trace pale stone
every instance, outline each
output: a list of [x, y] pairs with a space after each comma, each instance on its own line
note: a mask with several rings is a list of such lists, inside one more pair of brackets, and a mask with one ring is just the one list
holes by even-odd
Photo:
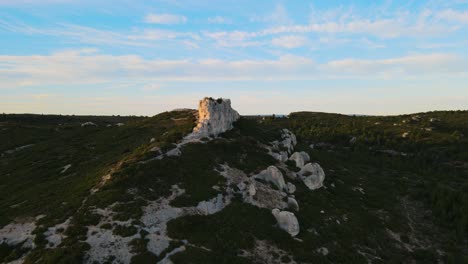
[[289, 159], [290, 160], [294, 161], [296, 165], [296, 167], [300, 168], [304, 167], [305, 163], [303, 155], [300, 154], [302, 153], [296, 152], [294, 153], [293, 153]]
[[301, 154], [305, 164], [309, 162], [310, 161], [310, 157], [309, 154], [303, 151], [301, 151], [300, 154]]
[[269, 166], [267, 169], [254, 176], [254, 179], [264, 180], [265, 181], [274, 184], [278, 189], [279, 190], [284, 190], [286, 185], [283, 176], [281, 172], [277, 167], [273, 166]]
[[325, 247], [320, 247], [322, 248], [318, 248], [317, 251], [319, 253], [323, 255], [323, 256], [327, 256], [329, 254], [329, 250]]
[[95, 123], [91, 122], [84, 122], [86, 123], [82, 123], [81, 126], [82, 127], [93, 126], [97, 126]]
[[256, 189], [254, 184], [250, 184], [248, 188], [248, 192], [249, 196], [255, 196], [256, 192]]
[[287, 204], [285, 201], [286, 196], [287, 196], [284, 192], [276, 190], [267, 185], [260, 182], [255, 182], [255, 196], [251, 196], [245, 201], [249, 203], [258, 207], [263, 208], [271, 209], [278, 208], [282, 209], [287, 208]]
[[295, 192], [296, 190], [296, 186], [293, 184], [289, 182], [287, 184], [287, 192], [291, 194]]
[[299, 211], [299, 206], [297, 201], [292, 197], [288, 197], [288, 207], [296, 211]]
[[290, 212], [286, 211], [281, 211], [278, 209], [273, 209], [272, 212], [273, 216], [275, 217], [280, 228], [286, 231], [287, 232], [293, 237], [298, 235], [300, 230], [298, 221], [294, 214]]
[[305, 164], [310, 161], [310, 157], [307, 152], [302, 151], [301, 152], [297, 152], [293, 153], [289, 159], [295, 161], [297, 167], [300, 168], [304, 167]]
[[203, 137], [216, 136], [233, 128], [233, 123], [239, 119], [240, 115], [231, 106], [231, 101], [228, 99], [220, 99], [216, 100], [211, 98], [205, 98], [199, 102], [198, 118], [198, 122], [197, 126], [193, 129], [193, 136], [201, 138]]
[[322, 187], [323, 186], [323, 182], [325, 178], [325, 174], [323, 170], [319, 164], [315, 163], [307, 163], [301, 170], [298, 174], [304, 183], [310, 190], [314, 190]]
[[208, 215], [216, 213], [224, 209], [225, 205], [226, 205], [224, 201], [223, 196], [222, 194], [218, 194], [218, 196], [210, 200], [206, 201], [202, 201], [197, 205], [197, 209], [204, 215]]

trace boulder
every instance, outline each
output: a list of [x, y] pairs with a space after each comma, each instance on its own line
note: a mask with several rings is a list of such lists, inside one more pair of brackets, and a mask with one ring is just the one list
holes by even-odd
[[273, 216], [275, 217], [280, 228], [286, 231], [287, 232], [293, 237], [298, 235], [300, 230], [298, 221], [294, 214], [290, 212], [286, 211], [281, 211], [278, 209], [273, 209], [272, 212]]
[[285, 181], [281, 172], [277, 167], [273, 166], [269, 166], [267, 169], [254, 176], [254, 179], [262, 180], [272, 184], [276, 186], [280, 191], [285, 189], [286, 185]]
[[310, 157], [309, 154], [303, 151], [301, 151], [300, 154], [301, 154], [304, 161], [304, 164], [308, 163], [310, 161]]
[[231, 106], [231, 101], [228, 99], [221, 99], [205, 98], [199, 102], [198, 118], [198, 122], [197, 126], [193, 129], [192, 137], [201, 138], [205, 137], [216, 136], [233, 128], [233, 123], [239, 119], [240, 115]]
[[288, 207], [295, 211], [299, 211], [299, 207], [298, 202], [294, 199], [296, 198], [290, 197], [288, 197]]
[[304, 157], [301, 153], [297, 152], [294, 152], [289, 159], [290, 160], [294, 161], [296, 165], [296, 167], [300, 168], [304, 167], [305, 164]]
[[284, 162], [288, 160], [288, 153], [286, 151], [282, 151], [278, 153], [272, 152], [270, 154], [273, 158], [280, 162]]
[[300, 168], [304, 167], [305, 164], [310, 161], [310, 157], [307, 152], [302, 151], [301, 152], [297, 152], [293, 153], [289, 159], [295, 161], [297, 167]]
[[319, 164], [315, 163], [307, 163], [301, 170], [298, 174], [298, 175], [302, 180], [307, 187], [311, 190], [314, 190], [322, 187], [323, 186], [323, 182], [325, 178], [325, 174], [323, 170]]

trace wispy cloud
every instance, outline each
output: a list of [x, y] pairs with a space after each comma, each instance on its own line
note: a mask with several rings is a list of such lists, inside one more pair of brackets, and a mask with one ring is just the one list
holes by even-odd
[[452, 10], [454, 9], [448, 9], [438, 12], [436, 15], [437, 18], [444, 19], [448, 21], [452, 21], [461, 23], [466, 24], [468, 24], [468, 11], [461, 11], [463, 12]]
[[213, 24], [232, 24], [232, 20], [229, 18], [221, 16], [213, 16], [215, 17], [210, 17], [207, 19], [208, 23]]
[[187, 22], [187, 17], [183, 16], [184, 15], [166, 14], [149, 14], [145, 16], [144, 20], [146, 23], [157, 24], [182, 24]]
[[272, 43], [273, 45], [282, 47], [290, 49], [304, 46], [307, 42], [307, 38], [303, 36], [297, 35], [285, 35], [287, 36], [282, 36], [275, 38], [272, 39]]
[[[459, 76], [467, 73], [468, 65], [467, 60], [452, 54], [429, 54], [413, 55], [377, 60], [350, 59], [334, 60], [323, 63], [316, 63], [310, 59], [291, 55], [283, 56], [270, 60], [223, 60], [215, 59], [193, 60], [169, 60], [147, 59], [133, 55], [124, 55], [120, 56], [104, 55], [87, 50], [82, 51], [66, 51], [46, 56], [0, 56], [0, 78], [2, 82], [0, 88], [54, 84], [58, 85], [107, 83], [122, 82], [135, 82], [158, 83], [162, 81], [187, 81], [198, 82], [256, 80], [304, 80], [327, 79], [356, 78], [377, 79], [382, 78], [410, 78], [414, 77], [425, 78], [434, 78], [444, 76]], [[158, 86], [148, 86], [148, 89], [158, 88]]]

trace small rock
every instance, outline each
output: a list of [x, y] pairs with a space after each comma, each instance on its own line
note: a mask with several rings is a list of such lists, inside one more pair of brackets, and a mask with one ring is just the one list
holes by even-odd
[[328, 249], [325, 247], [321, 247], [320, 249], [319, 247], [316, 251], [324, 256], [327, 256], [329, 253]]
[[248, 192], [249, 196], [255, 196], [256, 192], [256, 189], [254, 184], [250, 184], [248, 188]]
[[82, 127], [97, 126], [95, 123], [91, 122], [84, 122], [86, 123], [82, 123], [81, 126]]
[[237, 187], [240, 189], [238, 190], [244, 191], [246, 188], [247, 187], [245, 183], [243, 182], [239, 182], [241, 183], [237, 184]]
[[287, 192], [291, 194], [295, 192], [296, 190], [296, 186], [293, 184], [289, 182], [287, 184]]

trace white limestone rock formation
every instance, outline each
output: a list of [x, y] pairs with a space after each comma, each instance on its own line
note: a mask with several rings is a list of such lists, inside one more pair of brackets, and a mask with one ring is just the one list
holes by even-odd
[[298, 221], [294, 214], [290, 212], [286, 211], [281, 211], [278, 209], [273, 209], [272, 212], [273, 216], [275, 217], [280, 228], [284, 230], [289, 233], [292, 237], [294, 237], [298, 235], [300, 230]]
[[319, 164], [315, 163], [307, 163], [301, 170], [298, 174], [299, 177], [310, 190], [314, 190], [322, 187], [323, 186], [323, 182], [325, 178], [325, 174], [323, 170]]
[[228, 99], [215, 99], [206, 97], [199, 102], [198, 117], [198, 122], [197, 126], [193, 130], [192, 136], [200, 138], [214, 136], [216, 136], [233, 128], [233, 123], [239, 119], [240, 115], [231, 106], [231, 101]]
[[307, 164], [310, 160], [310, 158], [309, 154], [303, 151], [299, 152], [301, 155], [304, 161], [304, 164]]
[[208, 215], [216, 213], [224, 209], [225, 206], [231, 202], [229, 200], [226, 202], [222, 194], [218, 194], [218, 196], [210, 200], [206, 201], [201, 201], [197, 206], [197, 208], [202, 215]]
[[277, 189], [281, 191], [285, 189], [286, 185], [284, 178], [281, 172], [277, 167], [273, 166], [269, 166], [267, 169], [254, 176], [254, 179], [257, 179], [265, 181], [271, 183], [277, 187]]

